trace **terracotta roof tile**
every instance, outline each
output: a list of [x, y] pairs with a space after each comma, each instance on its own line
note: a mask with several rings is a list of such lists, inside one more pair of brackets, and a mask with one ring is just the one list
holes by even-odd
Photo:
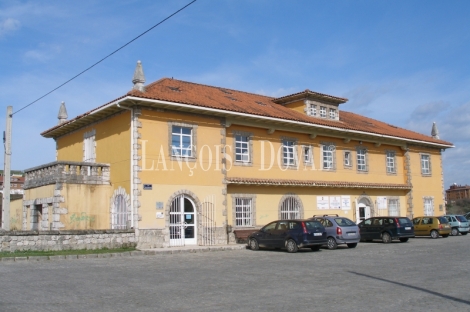
[[[452, 143], [432, 138], [432, 137], [401, 128], [393, 126], [383, 122], [345, 111], [341, 109], [339, 120], [334, 120], [311, 117], [305, 114], [275, 103], [276, 99], [272, 97], [240, 91], [167, 78], [163, 78], [146, 86], [144, 93], [134, 89], [114, 101], [131, 96], [146, 99], [159, 100], [227, 111], [281, 119], [306, 123], [314, 125], [326, 126], [339, 129], [362, 131], [377, 134], [446, 145], [451, 147]], [[108, 103], [43, 132], [43, 136], [50, 132], [87, 116], [112, 102]], [[315, 93], [327, 97], [327, 94]], [[297, 93], [311, 92], [308, 90]], [[337, 99], [344, 99], [331, 96], [328, 96]]]
[[263, 179], [249, 178], [231, 177], [227, 177], [226, 180], [227, 184], [246, 185], [252, 185], [287, 186], [317, 187], [353, 188], [381, 189], [399, 189], [406, 190], [411, 189], [411, 186], [407, 184], [373, 183], [359, 182], [335, 181], [327, 181], [305, 180], [297, 180], [275, 179]]

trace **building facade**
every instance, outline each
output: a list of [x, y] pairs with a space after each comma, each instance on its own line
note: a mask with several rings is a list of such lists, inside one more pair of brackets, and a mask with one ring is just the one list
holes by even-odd
[[275, 219], [305, 218], [325, 214], [338, 214], [356, 221], [375, 215], [398, 215], [410, 217], [445, 213], [442, 160], [442, 151], [454, 145], [439, 138], [434, 124], [431, 137], [339, 109], [348, 100], [308, 90], [278, 98], [165, 78], [145, 86], [142, 68], [139, 62], [133, 78], [134, 88], [124, 96], [68, 121], [65, 106], [61, 106], [58, 125], [43, 132], [42, 136], [56, 140], [57, 162], [26, 170], [25, 197], [23, 208], [23, 229], [35, 227], [57, 229], [134, 228], [141, 248], [174, 246], [223, 244], [234, 241], [233, 230], [258, 228]]
[[446, 193], [446, 199], [448, 203], [454, 203], [458, 200], [465, 199], [470, 199], [470, 186], [468, 185], [461, 185], [453, 184], [445, 191]]

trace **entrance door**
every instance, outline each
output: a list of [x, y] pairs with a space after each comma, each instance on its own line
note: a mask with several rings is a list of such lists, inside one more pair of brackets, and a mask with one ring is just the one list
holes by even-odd
[[191, 199], [184, 195], [180, 195], [174, 199], [170, 208], [170, 246], [197, 245], [196, 220], [195, 205]]
[[362, 221], [371, 217], [370, 214], [370, 207], [365, 205], [361, 203], [357, 205], [356, 210], [356, 223], [360, 223]]

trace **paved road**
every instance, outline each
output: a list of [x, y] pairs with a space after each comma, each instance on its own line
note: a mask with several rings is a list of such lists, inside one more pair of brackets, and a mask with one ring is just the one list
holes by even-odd
[[119, 258], [7, 262], [0, 262], [0, 311], [235, 311], [466, 311], [470, 311], [469, 281], [470, 277], [470, 235], [432, 240], [428, 238], [416, 238], [407, 243], [360, 243], [356, 249], [340, 248], [334, 251], [323, 249], [315, 253], [306, 249], [292, 255], [282, 251], [252, 251], [248, 250], [205, 252], [186, 254], [166, 254]]

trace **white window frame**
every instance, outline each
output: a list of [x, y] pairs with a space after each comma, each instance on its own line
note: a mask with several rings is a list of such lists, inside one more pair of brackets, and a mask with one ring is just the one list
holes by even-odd
[[329, 111], [329, 118], [332, 119], [336, 119], [336, 109], [330, 108]]
[[114, 197], [113, 208], [114, 210], [112, 216], [113, 216], [112, 225], [112, 229], [126, 229], [129, 215], [127, 207], [126, 197], [122, 194], [119, 194]]
[[316, 116], [317, 114], [317, 105], [312, 103], [310, 103], [308, 109], [309, 115], [312, 116]]
[[234, 199], [235, 204], [234, 208], [235, 214], [235, 218], [234, 222], [236, 227], [253, 227], [253, 198], [245, 197], [238, 197]]
[[388, 212], [389, 216], [400, 216], [400, 210], [399, 199], [397, 198], [389, 198], [388, 201]]
[[327, 107], [325, 106], [320, 106], [320, 117], [322, 118], [326, 118], [327, 116]]
[[395, 174], [396, 172], [396, 163], [395, 152], [393, 151], [386, 151], [386, 168], [387, 174]]
[[357, 166], [357, 170], [363, 172], [367, 172], [367, 149], [362, 148], [358, 148], [356, 152]]
[[[193, 158], [194, 154], [193, 147], [193, 127], [187, 127], [180, 125], [171, 125], [171, 156], [175, 157], [188, 158]], [[183, 147], [183, 139], [189, 136], [190, 142], [189, 147]], [[173, 137], [179, 137], [178, 146], [173, 145]], [[183, 133], [183, 129], [190, 129], [190, 134]], [[182, 153], [184, 152], [188, 153], [185, 155]]]
[[423, 211], [425, 216], [433, 216], [434, 214], [434, 201], [433, 197], [423, 197], [424, 211]]
[[322, 145], [322, 169], [325, 170], [335, 170], [335, 154], [336, 148], [334, 144], [328, 143], [326, 143]]
[[280, 215], [282, 220], [287, 220], [300, 219], [301, 217], [301, 206], [297, 199], [293, 196], [288, 196], [282, 201], [280, 209]]
[[343, 154], [344, 156], [344, 166], [347, 167], [352, 167], [352, 154], [350, 150], [345, 150]]
[[92, 131], [86, 132], [84, 133], [83, 138], [83, 162], [95, 163], [96, 161], [96, 144], [95, 137], [96, 133], [95, 129], [90, 130]]
[[312, 146], [310, 145], [304, 145], [302, 146], [303, 158], [304, 164], [312, 164], [313, 162], [313, 157]]
[[240, 135], [242, 134], [236, 134], [235, 137], [235, 161], [238, 162], [245, 163], [249, 163], [251, 162], [250, 151], [250, 136]]
[[429, 176], [431, 175], [431, 159], [430, 154], [420, 154], [421, 170], [422, 175]]
[[282, 139], [283, 166], [287, 167], [292, 166], [296, 166], [297, 162], [296, 150], [297, 148], [297, 143], [295, 140], [289, 139]]

